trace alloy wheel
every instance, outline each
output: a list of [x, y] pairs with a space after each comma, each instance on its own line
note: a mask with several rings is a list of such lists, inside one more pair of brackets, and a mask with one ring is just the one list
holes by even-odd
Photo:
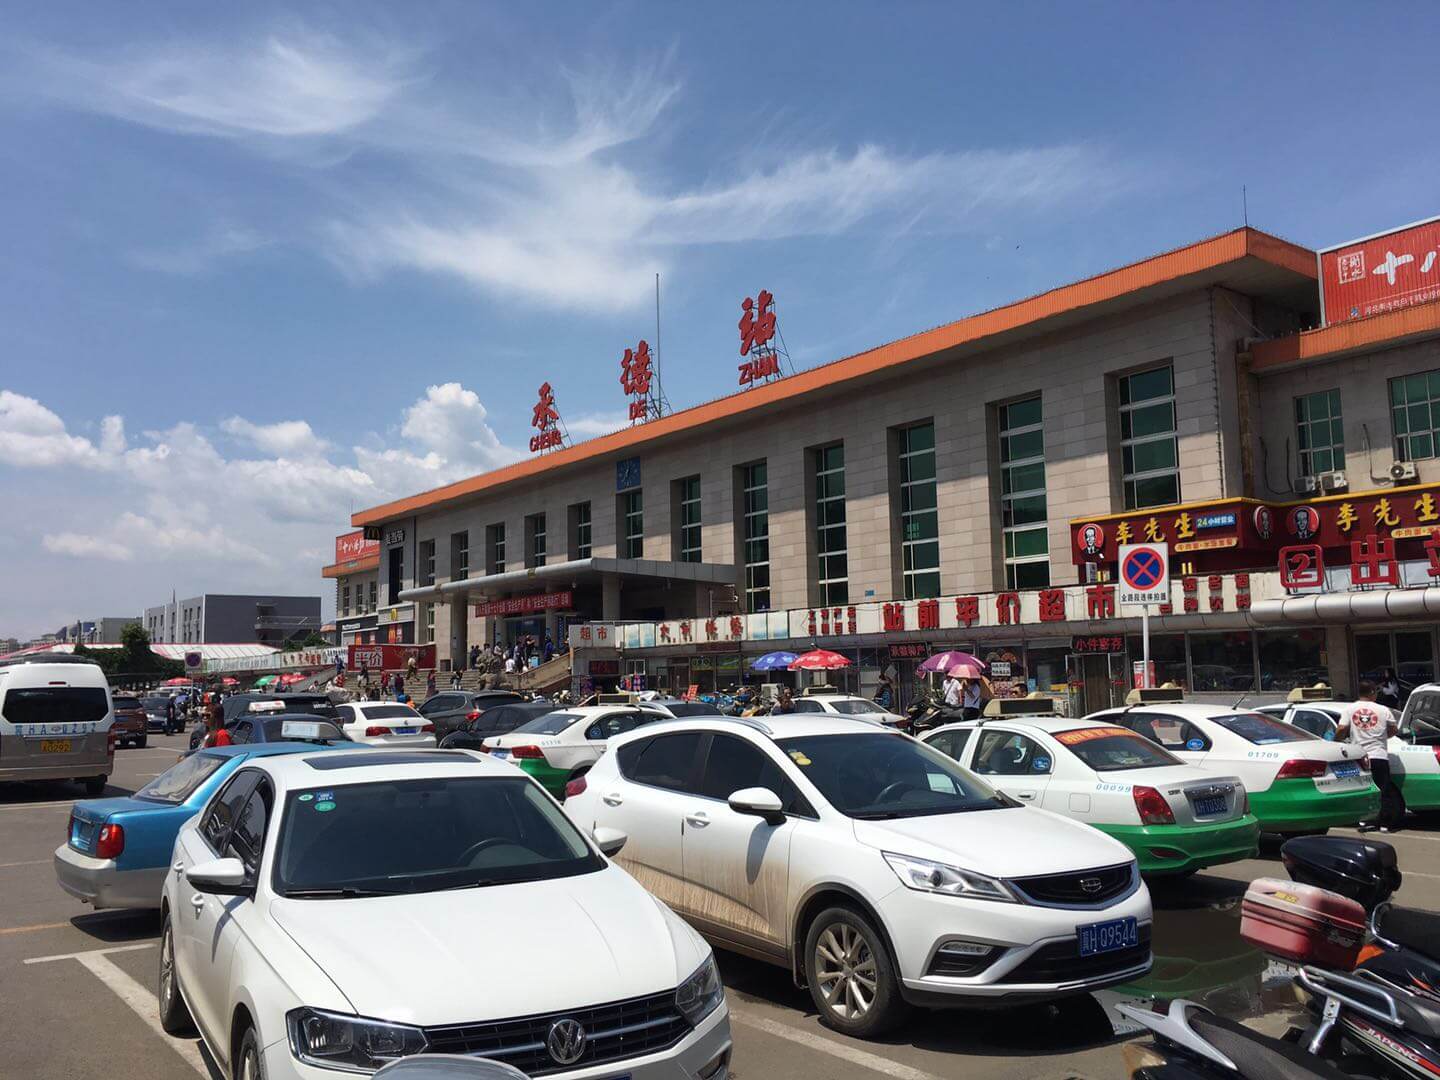
[[820, 934], [815, 946], [814, 969], [823, 1000], [841, 1018], [851, 1021], [860, 1019], [870, 1010], [878, 991], [878, 977], [874, 955], [864, 937], [853, 924], [837, 922], [830, 925]]
[[160, 1006], [162, 1013], [171, 1007], [174, 991], [173, 949], [172, 934], [168, 920], [164, 928], [161, 945], [160, 976], [159, 982]]

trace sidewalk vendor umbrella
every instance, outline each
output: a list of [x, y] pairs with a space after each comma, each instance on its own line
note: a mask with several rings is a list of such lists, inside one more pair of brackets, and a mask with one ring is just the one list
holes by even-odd
[[238, 685], [238, 680], [233, 677], [226, 676], [221, 679], [222, 685]]
[[297, 672], [285, 673], [279, 676], [279, 680], [282, 685], [290, 685], [304, 680], [306, 676]]
[[266, 675], [257, 679], [254, 684], [256, 688], [269, 686], [271, 684], [277, 682], [279, 676], [271, 675]]
[[166, 686], [183, 686], [187, 687], [193, 685], [192, 680], [184, 677], [176, 677], [164, 681], [161, 685]]
[[952, 678], [963, 678], [972, 679], [983, 678], [985, 674], [984, 667], [978, 664], [965, 662], [956, 664], [945, 673]]
[[789, 665], [789, 670], [826, 670], [842, 668], [851, 666], [851, 661], [840, 654], [828, 650], [816, 649], [796, 657]]
[[971, 654], [956, 650], [948, 650], [931, 656], [918, 665], [917, 670], [922, 673], [941, 672], [947, 672], [957, 664], [971, 664], [979, 668], [983, 672], [986, 666], [983, 661]]
[[765, 654], [753, 661], [750, 666], [754, 671], [771, 671], [788, 669], [797, 659], [797, 655], [793, 653], [784, 651], [778, 651]]

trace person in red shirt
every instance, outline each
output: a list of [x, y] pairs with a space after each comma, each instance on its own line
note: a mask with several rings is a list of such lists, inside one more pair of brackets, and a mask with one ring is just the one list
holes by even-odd
[[207, 711], [207, 726], [209, 730], [203, 745], [207, 747], [227, 746], [232, 745], [232, 738], [230, 732], [224, 727], [224, 713], [223, 706], [217, 697], [210, 705]]

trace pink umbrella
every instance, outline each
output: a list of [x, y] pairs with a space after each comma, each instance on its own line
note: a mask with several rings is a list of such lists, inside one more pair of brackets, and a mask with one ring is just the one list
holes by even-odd
[[986, 666], [978, 657], [962, 651], [954, 650], [948, 650], [929, 657], [918, 666], [917, 670], [921, 672], [947, 672], [956, 665], [963, 664], [971, 664], [981, 669], [982, 674]]
[[826, 670], [842, 668], [851, 666], [851, 661], [840, 654], [828, 650], [816, 649], [799, 655], [789, 666], [789, 670]]
[[985, 673], [983, 665], [975, 663], [958, 663], [948, 669], [946, 673], [950, 678], [982, 678]]

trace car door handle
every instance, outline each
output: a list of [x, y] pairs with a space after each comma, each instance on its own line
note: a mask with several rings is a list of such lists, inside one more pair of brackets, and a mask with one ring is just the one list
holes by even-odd
[[176, 875], [181, 875], [184, 871], [184, 861], [175, 862], [172, 868]]
[[613, 792], [602, 795], [602, 802], [609, 806], [614, 807], [623, 804], [623, 798], [617, 793]]
[[199, 916], [205, 903], [205, 895], [198, 892], [191, 897], [190, 902], [194, 910], [195, 916]]
[[1036, 797], [1036, 793], [1032, 791], [1027, 792], [1018, 792], [1017, 796], [1022, 799], [1028, 800], [1032, 800]]
[[686, 816], [685, 821], [691, 826], [698, 829], [706, 827], [710, 823], [707, 815], [703, 812], [697, 812], [697, 813]]

